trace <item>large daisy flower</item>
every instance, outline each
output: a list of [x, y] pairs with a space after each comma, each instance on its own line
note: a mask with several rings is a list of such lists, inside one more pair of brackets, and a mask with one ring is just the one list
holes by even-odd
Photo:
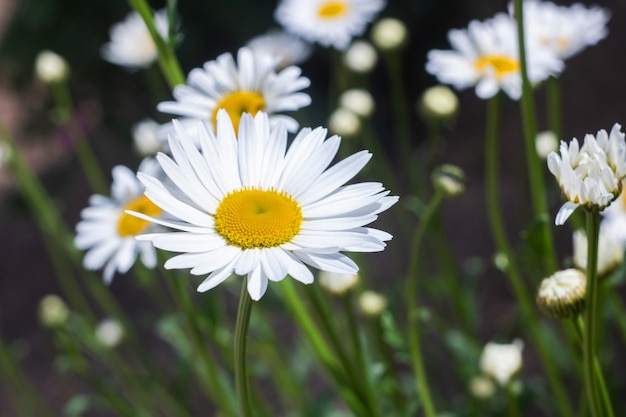
[[[115, 272], [126, 273], [134, 263], [138, 255], [145, 266], [152, 268], [156, 265], [156, 253], [154, 247], [150, 243], [135, 240], [135, 236], [141, 233], [154, 230], [154, 224], [125, 213], [127, 209], [157, 217], [161, 214], [162, 210], [143, 195], [144, 187], [138, 180], [135, 173], [127, 167], [119, 165], [113, 168], [112, 172], [113, 180], [111, 187], [111, 197], [96, 194], [91, 196], [89, 200], [89, 206], [81, 211], [81, 220], [76, 227], [77, 232], [74, 243], [77, 248], [87, 251], [83, 259], [83, 266], [89, 270], [97, 270], [103, 268], [103, 279], [108, 285], [112, 280]], [[161, 169], [155, 159], [145, 159], [138, 170], [155, 174]]]
[[621, 130], [621, 125], [616, 123], [608, 134], [606, 130], [599, 130], [596, 135], [587, 134], [584, 139], [584, 143], [581, 148], [578, 141], [575, 137], [569, 144], [561, 141], [560, 155], [555, 152], [548, 154], [548, 167], [550, 171], [556, 178], [564, 195], [568, 201], [562, 206], [557, 214], [555, 224], [562, 225], [577, 207], [582, 206], [592, 210], [601, 211], [620, 195], [622, 188], [622, 181], [626, 176], [626, 146], [625, 135]]
[[608, 11], [599, 7], [587, 8], [581, 4], [574, 4], [570, 6], [559, 6], [553, 3], [533, 0], [525, 0], [524, 5], [524, 20], [528, 37], [548, 47], [561, 59], [566, 59], [578, 53], [588, 46], [594, 45], [607, 35], [607, 25], [610, 15]]
[[[221, 108], [227, 111], [234, 125], [238, 126], [242, 113], [255, 114], [261, 110], [269, 115], [271, 124], [284, 123], [290, 132], [296, 131], [298, 127], [296, 120], [291, 117], [277, 113], [296, 110], [310, 104], [311, 100], [309, 94], [298, 91], [309, 86], [309, 79], [301, 76], [301, 71], [298, 67], [290, 66], [278, 72], [275, 71], [276, 61], [273, 56], [253, 52], [247, 47], [239, 49], [236, 62], [230, 53], [223, 54], [213, 61], [205, 63], [203, 67], [192, 70], [189, 75], [186, 84], [177, 86], [173, 93], [176, 101], [161, 102], [157, 107], [160, 111], [194, 119], [208, 121], [214, 130], [218, 112]], [[186, 125], [197, 125], [185, 120]]]
[[342, 0], [338, 1], [320, 0], [282, 0], [275, 12], [275, 19], [286, 28], [286, 30], [298, 35], [311, 42], [317, 42], [326, 47], [332, 46], [343, 51], [348, 47], [353, 37], [363, 33], [368, 23], [372, 21], [377, 13], [381, 11], [385, 5], [385, 0]]
[[[516, 23], [510, 16], [500, 13], [493, 18], [484, 22], [472, 21], [466, 30], [451, 30], [447, 36], [454, 50], [433, 50], [428, 53], [428, 61], [426, 65], [426, 71], [437, 77], [440, 82], [451, 85], [458, 89], [463, 89], [474, 86], [477, 96], [484, 99], [494, 96], [500, 89], [513, 99], [518, 99], [521, 95], [522, 79], [521, 81]], [[528, 76], [531, 82], [537, 83], [562, 70], [563, 63], [552, 51], [529, 39], [526, 43]]]
[[[126, 67], [130, 69], [136, 69], [145, 68], [152, 64], [157, 58], [157, 48], [143, 20], [139, 14], [135, 12], [130, 12], [124, 20], [112, 26], [110, 30], [110, 42], [104, 45], [101, 49], [101, 53], [104, 59], [114, 64]], [[166, 9], [155, 12], [154, 19], [156, 28], [162, 38], [167, 38], [169, 25]]]
[[287, 274], [304, 283], [313, 282], [313, 274], [305, 265], [334, 273], [355, 274], [359, 267], [342, 251], [373, 252], [383, 250], [391, 234], [365, 226], [397, 201], [397, 197], [391, 197], [380, 183], [345, 184], [361, 170], [372, 155], [366, 151], [361, 151], [329, 167], [338, 150], [340, 138], [336, 136], [326, 139], [326, 128], [302, 129], [287, 150], [287, 133], [283, 125], [271, 128], [268, 116], [260, 111], [255, 117], [243, 114], [237, 135], [226, 111], [219, 111], [216, 135], [207, 129], [199, 129], [201, 150], [197, 149], [187, 131], [175, 121], [175, 133], [168, 138], [172, 157], [160, 153], [157, 158], [173, 185], [168, 185], [149, 175], [139, 173], [139, 178], [146, 186], [146, 196], [165, 211], [181, 220], [169, 221], [138, 213], [133, 215], [176, 230], [168, 233], [154, 233], [137, 236], [139, 240], [149, 240], [158, 248], [181, 253], [165, 262], [166, 269], [191, 268], [191, 275], [209, 275], [198, 287], [198, 291], [206, 291], [218, 285], [232, 274], [247, 276], [247, 289], [252, 299], [259, 300], [265, 292], [269, 281], [281, 281]]

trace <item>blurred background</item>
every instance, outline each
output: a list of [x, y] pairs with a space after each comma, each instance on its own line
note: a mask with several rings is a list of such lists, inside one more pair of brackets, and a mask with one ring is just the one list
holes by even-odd
[[[30, 165], [36, 171], [72, 229], [91, 192], [73, 154], [71, 145], [56, 124], [49, 91], [33, 74], [35, 56], [45, 48], [63, 56], [71, 66], [70, 86], [77, 114], [109, 179], [112, 166], [122, 164], [135, 170], [141, 158], [132, 151], [131, 126], [147, 116], [164, 123], [171, 118], [156, 111], [156, 104], [172, 97], [156, 65], [145, 71], [131, 72], [102, 60], [99, 48], [109, 40], [109, 27], [124, 18], [130, 9], [125, 1], [95, 0], [0, 0], [0, 120], [17, 140]], [[59, 292], [38, 228], [6, 167], [0, 167], [0, 334], [19, 354], [21, 365], [54, 406], [62, 407], [74, 389], [54, 368], [54, 346], [37, 321], [37, 304], [43, 295]], [[470, 90], [459, 92], [460, 110], [454, 126], [444, 132], [439, 163], [455, 163], [468, 174], [468, 193], [443, 206], [443, 230], [453, 241], [455, 265], [473, 270], [465, 284], [475, 292], [476, 333], [486, 341], [498, 336], [508, 341], [516, 337], [517, 309], [504, 277], [491, 265], [494, 248], [487, 225], [484, 200], [482, 154], [486, 105]], [[626, 1], [609, 0], [597, 3], [611, 11], [608, 37], [570, 60], [561, 76], [564, 119], [564, 139], [569, 140], [626, 121], [626, 56], [623, 52], [626, 35]], [[483, 20], [507, 9], [507, 1], [485, 0], [390, 0], [381, 15], [399, 18], [408, 26], [411, 35], [403, 53], [403, 72], [406, 85], [407, 105], [411, 110], [411, 137], [417, 153], [426, 152], [426, 127], [414, 109], [421, 92], [437, 81], [423, 70], [428, 49], [448, 49], [447, 30], [466, 27], [471, 19]], [[180, 0], [178, 12], [183, 40], [176, 51], [185, 73], [224, 52], [234, 52], [253, 37], [279, 25], [273, 19], [276, 0], [244, 0], [214, 1]], [[502, 203], [513, 241], [531, 222], [520, 115], [517, 103], [505, 99], [501, 126], [502, 162]], [[304, 75], [311, 79], [311, 87], [305, 91], [313, 97], [313, 104], [296, 115], [302, 126], [326, 125], [332, 109], [328, 96], [330, 51], [316, 45], [312, 57], [301, 65]], [[389, 87], [385, 66], [379, 61], [368, 84], [376, 102], [375, 125], [379, 139], [391, 139], [392, 107], [387, 94]], [[111, 289], [132, 316], [142, 318], [151, 307], [134, 281], [117, 276]], [[388, 255], [372, 255], [383, 264], [372, 284], [378, 290], [397, 294], [404, 287], [396, 270], [386, 276], [384, 258], [405, 252], [407, 243], [400, 239], [390, 242]], [[564, 257], [571, 252], [571, 235], [568, 228], [555, 229], [559, 251]], [[446, 300], [437, 297], [436, 288], [422, 302], [437, 312], [446, 310]], [[434, 338], [424, 354], [438, 363], [443, 360], [439, 345], [444, 341]], [[537, 92], [539, 131], [546, 128], [544, 91]], [[525, 350], [525, 372], [531, 375], [539, 369], [531, 347]], [[554, 215], [561, 203], [557, 187], [552, 183], [551, 211]], [[438, 388], [447, 381], [446, 374], [434, 372], [433, 378]], [[391, 214], [385, 214], [380, 222], [394, 224]], [[154, 10], [165, 6], [164, 2], [151, 1]], [[5, 394], [0, 384], [0, 415]], [[625, 365], [623, 358], [615, 358], [616, 365]], [[391, 190], [395, 194], [405, 195], [407, 190]], [[453, 385], [443, 390], [466, 389]], [[391, 153], [391, 143], [381, 143]], [[401, 203], [393, 210], [403, 210]]]

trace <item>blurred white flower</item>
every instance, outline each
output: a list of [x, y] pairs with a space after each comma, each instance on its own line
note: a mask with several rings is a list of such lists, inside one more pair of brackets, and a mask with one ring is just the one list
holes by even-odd
[[66, 60], [58, 54], [48, 50], [43, 50], [37, 55], [35, 63], [35, 71], [38, 78], [45, 83], [53, 83], [65, 81], [69, 75], [69, 67]]
[[555, 152], [548, 154], [548, 167], [550, 171], [556, 178], [567, 201], [560, 209], [556, 216], [555, 225], [562, 225], [576, 208], [580, 206], [601, 211], [620, 195], [622, 188], [622, 181], [626, 175], [626, 147], [625, 136], [621, 129], [621, 125], [616, 123], [611, 130], [610, 134], [603, 130], [598, 131], [595, 137], [591, 134], [587, 134], [584, 139], [584, 143], [581, 148], [578, 141], [575, 137], [569, 145], [562, 141], [560, 148], [560, 156]]
[[382, 50], [393, 50], [402, 46], [406, 41], [408, 32], [405, 24], [397, 18], [383, 18], [373, 25], [371, 35], [371, 39], [376, 46]]
[[555, 133], [551, 131], [544, 131], [537, 133], [535, 140], [535, 145], [537, 154], [540, 158], [545, 160], [551, 152], [555, 152], [558, 148], [559, 141]]
[[360, 40], [352, 43], [349, 48], [345, 51], [344, 60], [346, 67], [355, 72], [360, 73], [370, 73], [374, 68], [378, 59], [377, 53], [374, 47], [367, 41]]
[[355, 136], [361, 130], [361, 121], [357, 115], [352, 111], [342, 107], [338, 107], [331, 115], [328, 122], [328, 126], [330, 131], [339, 135], [347, 138]]
[[353, 37], [361, 35], [365, 30], [366, 26], [385, 5], [385, 0], [341, 0], [337, 1], [321, 0], [282, 0], [275, 12], [275, 18], [287, 30], [311, 42], [317, 42], [326, 47], [333, 47], [343, 51], [350, 43]]
[[133, 147], [138, 154], [143, 157], [153, 156], [164, 148], [165, 143], [157, 135], [157, 131], [161, 125], [152, 119], [144, 119], [132, 126]]
[[338, 295], [342, 295], [356, 286], [359, 280], [359, 276], [357, 273], [347, 274], [324, 271], [320, 271], [318, 275], [318, 281], [321, 287], [331, 294]]
[[367, 316], [372, 316], [372, 317], [380, 315], [387, 307], [387, 299], [381, 294], [370, 290], [362, 292], [359, 296], [358, 301], [359, 308], [362, 313]]
[[[597, 273], [599, 278], [603, 277], [611, 273], [623, 262], [624, 256], [624, 248], [620, 244], [616, 242], [606, 234], [607, 228], [605, 224], [600, 230], [598, 246]], [[575, 266], [583, 271], [586, 271], [587, 265], [587, 238], [584, 230], [576, 230], [573, 235], [573, 261]]]
[[[156, 264], [156, 251], [150, 242], [138, 241], [134, 238], [140, 234], [154, 229], [153, 225], [149, 222], [127, 214], [124, 210], [131, 210], [157, 217], [161, 216], [162, 210], [143, 194], [145, 188], [139, 181], [133, 171], [124, 166], [118, 165], [112, 169], [113, 181], [111, 187], [111, 197], [96, 194], [91, 196], [89, 200], [89, 206], [81, 211], [81, 220], [76, 227], [77, 232], [74, 242], [77, 248], [87, 251], [83, 259], [83, 264], [86, 269], [94, 271], [104, 267], [103, 278], [108, 285], [112, 280], [115, 272], [125, 273], [132, 267], [138, 255], [144, 265], [150, 268], [154, 268]], [[139, 171], [155, 174], [161, 170], [154, 159], [145, 159], [139, 167]]]
[[366, 89], [354, 88], [344, 91], [339, 98], [339, 103], [341, 107], [345, 108], [362, 117], [370, 117], [375, 107], [374, 99]]
[[565, 270], [557, 271], [549, 277], [542, 280], [539, 287], [536, 298], [537, 304], [540, 310], [549, 317], [558, 318], [569, 318], [577, 316], [583, 309], [584, 305], [586, 289], [586, 278], [585, 273], [577, 269], [570, 268]]
[[527, 0], [523, 2], [525, 30], [529, 38], [549, 48], [561, 59], [566, 59], [578, 53], [588, 46], [594, 45], [605, 37], [608, 33], [607, 24], [611, 14], [605, 9], [593, 6], [588, 8], [581, 4], [577, 3], [567, 6], [560, 6], [548, 1]]
[[246, 46], [251, 49], [254, 54], [269, 55], [275, 58], [276, 62], [276, 68], [279, 69], [292, 65], [297, 65], [307, 60], [310, 56], [312, 52], [312, 46], [302, 39], [290, 33], [279, 30], [273, 30], [265, 34], [260, 35], [250, 40]]
[[449, 119], [455, 117], [458, 111], [459, 103], [457, 96], [450, 88], [444, 85], [437, 85], [428, 88], [424, 91], [418, 104], [418, 110], [423, 113], [424, 116], [437, 119]]
[[[249, 113], [254, 116], [259, 111], [267, 113], [271, 125], [284, 124], [289, 132], [295, 132], [298, 128], [298, 124], [294, 118], [279, 113], [287, 111], [294, 111], [310, 104], [311, 100], [309, 95], [299, 91], [309, 86], [310, 82], [308, 78], [302, 77], [300, 67], [290, 66], [276, 73], [274, 59], [267, 55], [254, 54], [251, 49], [245, 47], [238, 50], [237, 62], [230, 53], [221, 54], [216, 60], [205, 63], [203, 67], [191, 71], [185, 84], [176, 87], [173, 94], [176, 101], [161, 102], [158, 106], [159, 111], [197, 120], [207, 121], [211, 130], [216, 128], [218, 110], [226, 109], [236, 131], [243, 113]], [[173, 127], [169, 123], [166, 128], [167, 133], [173, 133]], [[183, 123], [190, 120], [183, 118]], [[164, 135], [159, 131], [159, 136]], [[197, 128], [195, 121], [193, 126]]]
[[[483, 22], [471, 21], [467, 29], [449, 31], [448, 38], [453, 50], [433, 50], [428, 53], [426, 71], [437, 77], [441, 83], [450, 84], [459, 90], [474, 86], [477, 96], [485, 100], [493, 96], [501, 89], [513, 100], [520, 99], [522, 83], [520, 72], [516, 23], [510, 16], [500, 13], [493, 18]], [[528, 76], [531, 82], [538, 83], [561, 71], [564, 64], [551, 50], [529, 40], [526, 44]]]
[[[616, 199], [602, 212], [603, 216], [600, 227], [601, 229], [600, 233], [623, 247], [626, 248], [626, 193], [622, 193], [619, 198]], [[625, 186], [623, 182], [621, 186]]]
[[522, 366], [522, 357], [523, 341], [516, 339], [510, 344], [501, 344], [490, 342], [485, 345], [480, 358], [480, 369], [484, 375], [492, 377], [501, 387], [506, 387], [514, 375], [519, 372]]
[[69, 310], [65, 302], [59, 296], [52, 294], [44, 296], [40, 301], [39, 306], [39, 320], [44, 327], [52, 328], [62, 326], [67, 320], [69, 316]]
[[[130, 12], [123, 21], [113, 25], [110, 30], [110, 42], [102, 46], [101, 51], [102, 57], [108, 62], [134, 70], [150, 66], [157, 59], [157, 48], [143, 20], [139, 14], [135, 12]], [[154, 20], [156, 28], [161, 37], [166, 40], [168, 35], [169, 26], [168, 22], [167, 11], [163, 9], [154, 13]]]
[[124, 334], [124, 330], [121, 324], [116, 320], [107, 318], [99, 322], [96, 327], [95, 332], [96, 339], [104, 346], [108, 348], [112, 348], [117, 346], [122, 341]]

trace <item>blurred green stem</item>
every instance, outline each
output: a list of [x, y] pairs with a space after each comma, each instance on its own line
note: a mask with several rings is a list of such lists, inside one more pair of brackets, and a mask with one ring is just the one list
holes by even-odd
[[485, 151], [485, 178], [487, 198], [487, 207], [491, 231], [498, 251], [506, 257], [508, 264], [506, 271], [507, 276], [521, 310], [523, 320], [527, 325], [554, 394], [556, 402], [563, 417], [573, 417], [573, 412], [562, 382], [548, 351], [547, 341], [543, 338], [534, 306], [526, 288], [525, 288], [520, 270], [506, 236], [504, 224], [499, 204], [498, 181], [498, 133], [499, 103], [500, 93], [488, 100]]
[[171, 89], [180, 84], [184, 84], [185, 80], [184, 76], [174, 52], [171, 40], [164, 40], [159, 33], [156, 27], [154, 19], [154, 15], [146, 0], [128, 0], [129, 5], [141, 16], [145, 23], [158, 51], [158, 59], [161, 70]]
[[420, 222], [413, 235], [410, 248], [408, 255], [410, 262], [406, 278], [407, 285], [406, 290], [406, 300], [408, 316], [408, 334], [411, 357], [414, 373], [416, 388], [426, 417], [435, 417], [436, 413], [428, 383], [422, 355], [419, 329], [420, 325], [419, 311], [417, 305], [418, 293], [418, 289], [417, 285], [418, 281], [420, 250], [428, 226], [440, 204], [444, 197], [443, 191], [437, 191], [428, 204]]
[[251, 409], [249, 383], [247, 369], [247, 361], [246, 352], [248, 327], [249, 325], [253, 301], [249, 295], [247, 289], [247, 277], [244, 276], [241, 291], [236, 323], [234, 354], [235, 380], [236, 390], [240, 408], [241, 417], [250, 417], [253, 415]]

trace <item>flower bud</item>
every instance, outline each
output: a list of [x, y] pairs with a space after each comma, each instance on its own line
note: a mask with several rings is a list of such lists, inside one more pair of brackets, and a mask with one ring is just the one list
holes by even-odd
[[523, 343], [520, 339], [516, 339], [510, 344], [501, 344], [490, 342], [486, 344], [480, 358], [480, 368], [484, 375], [492, 377], [501, 387], [506, 387], [514, 375], [519, 372], [522, 366], [522, 355]]
[[69, 310], [65, 302], [57, 295], [50, 294], [45, 296], [40, 300], [39, 307], [39, 318], [40, 322], [44, 327], [51, 328], [59, 327], [65, 324], [69, 316]]
[[456, 166], [449, 164], [445, 164], [435, 168], [432, 174], [432, 178], [433, 186], [438, 190], [444, 193], [446, 197], [455, 197], [465, 192], [466, 188], [465, 175], [462, 169]]
[[121, 325], [117, 320], [111, 319], [103, 319], [97, 326], [95, 332], [96, 338], [103, 346], [108, 348], [112, 348], [118, 345], [121, 341], [123, 337], [124, 333], [123, 327]]
[[540, 310], [549, 317], [561, 319], [575, 317], [583, 310], [586, 288], [586, 278], [584, 273], [576, 269], [566, 269], [555, 273], [541, 282], [536, 299], [537, 304]]
[[320, 271], [318, 278], [320, 284], [324, 290], [334, 295], [342, 295], [356, 286], [358, 282], [359, 278], [358, 274], [341, 274], [324, 271]]
[[394, 18], [384, 18], [380, 20], [373, 26], [371, 36], [373, 43], [382, 50], [394, 50], [399, 48], [405, 44], [407, 36], [407, 28], [403, 22]]
[[340, 106], [351, 111], [357, 115], [363, 117], [367, 117], [371, 116], [375, 106], [374, 100], [371, 95], [367, 90], [355, 88], [344, 91], [339, 98], [339, 102]]
[[132, 128], [133, 144], [134, 148], [139, 155], [143, 157], [156, 155], [155, 154], [164, 148], [164, 142], [158, 138], [157, 131], [160, 126], [157, 122], [151, 119], [145, 119], [135, 124]]
[[331, 132], [333, 132], [343, 137], [351, 137], [356, 135], [361, 130], [361, 122], [358, 116], [346, 108], [340, 107], [333, 112], [330, 117], [328, 126]]
[[386, 298], [382, 295], [376, 292], [372, 291], [364, 291], [359, 297], [358, 302], [359, 308], [362, 313], [367, 316], [374, 317], [379, 315], [385, 310], [387, 306], [387, 302]]
[[35, 71], [38, 78], [43, 82], [48, 84], [62, 82], [68, 79], [69, 73], [69, 66], [63, 57], [49, 50], [45, 50], [40, 52], [37, 56], [35, 64]]
[[541, 159], [546, 160], [549, 154], [558, 150], [559, 141], [555, 133], [551, 131], [544, 131], [538, 133], [535, 139], [535, 143], [536, 151], [538, 155]]
[[442, 85], [438, 85], [429, 88], [424, 91], [418, 104], [418, 111], [424, 118], [428, 120], [432, 119], [437, 120], [446, 121], [454, 119], [458, 111], [459, 104], [457, 96], [449, 87]]
[[378, 57], [375, 49], [371, 44], [365, 41], [354, 41], [344, 54], [344, 64], [351, 70], [358, 73], [367, 73], [371, 72], [377, 63]]
[[[601, 230], [599, 235], [597, 265], [597, 271], [598, 279], [606, 277], [618, 268], [623, 261], [624, 255], [623, 249], [620, 245], [609, 238]], [[587, 263], [587, 240], [585, 230], [576, 230], [573, 235], [573, 260], [575, 267], [586, 273]]]
[[491, 379], [483, 375], [479, 375], [471, 379], [468, 386], [469, 391], [475, 398], [482, 399], [487, 399], [493, 396], [495, 389], [495, 385]]

